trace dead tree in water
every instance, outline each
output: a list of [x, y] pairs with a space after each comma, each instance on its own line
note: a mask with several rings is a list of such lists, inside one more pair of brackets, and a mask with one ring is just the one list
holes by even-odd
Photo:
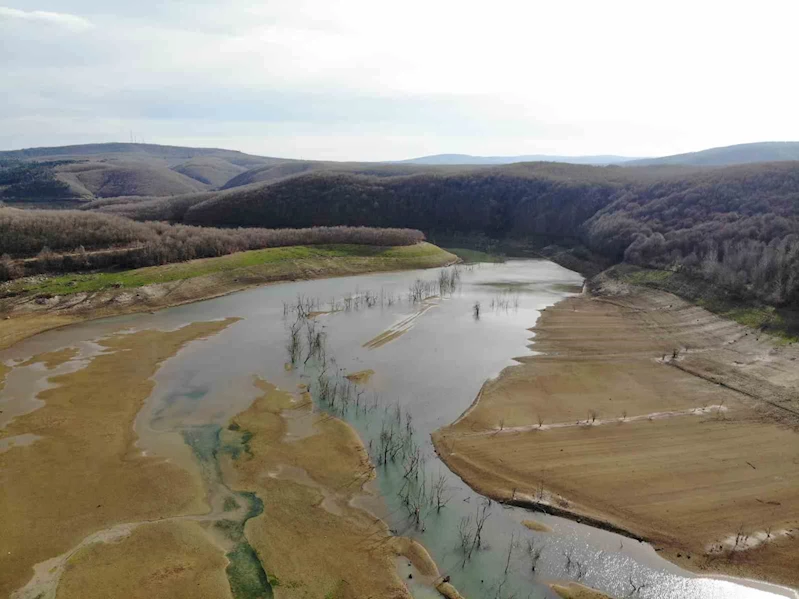
[[545, 546], [537, 547], [534, 539], [527, 539], [527, 551], [531, 564], [531, 571], [535, 571], [539, 560], [544, 547]]
[[490, 515], [490, 511], [492, 503], [490, 499], [486, 498], [481, 503], [478, 509], [475, 522], [476, 520], [475, 543], [477, 549], [481, 548], [482, 542], [482, 532], [486, 521]]
[[515, 531], [511, 534], [511, 539], [509, 544], [504, 573], [507, 576], [509, 569], [511, 558], [514, 551], [516, 547], [516, 540]]
[[474, 545], [474, 524], [473, 526], [471, 515], [460, 518], [458, 528], [458, 534], [460, 542], [460, 548], [463, 555], [463, 566], [471, 556]]
[[633, 579], [631, 574], [628, 581], [631, 587], [631, 590], [627, 597], [631, 597], [635, 595], [639, 595], [641, 591], [648, 585], [644, 584], [636, 584]]
[[302, 352], [302, 340], [300, 335], [300, 331], [302, 327], [302, 321], [299, 319], [289, 326], [289, 339], [286, 346], [290, 362], [293, 366], [298, 361]]
[[449, 502], [451, 498], [449, 486], [447, 484], [447, 477], [442, 472], [432, 485], [432, 499], [437, 512], [439, 512]]

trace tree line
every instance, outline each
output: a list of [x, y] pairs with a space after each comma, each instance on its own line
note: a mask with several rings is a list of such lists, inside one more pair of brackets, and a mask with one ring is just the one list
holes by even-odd
[[223, 255], [247, 250], [298, 245], [349, 244], [380, 246], [412, 245], [424, 240], [424, 235], [418, 230], [390, 228], [347, 227], [343, 226], [296, 229], [274, 229], [252, 228], [224, 229], [157, 222], [139, 222], [113, 215], [76, 211], [31, 211], [0, 207], [0, 280], [7, 280], [35, 272], [73, 271], [111, 267], [134, 268]]

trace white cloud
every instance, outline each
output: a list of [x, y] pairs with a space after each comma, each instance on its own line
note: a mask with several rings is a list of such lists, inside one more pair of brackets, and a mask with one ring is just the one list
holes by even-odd
[[[467, 0], [407, 0], [400, 5], [364, 0], [177, 0], [37, 0], [36, 10], [29, 10], [30, 0], [1, 0], [12, 8], [0, 9], [0, 68], [0, 114], [6, 114], [0, 133], [0, 147], [71, 142], [95, 119], [110, 136], [118, 122], [122, 140], [133, 127], [149, 140], [179, 143], [182, 138], [230, 147], [245, 142], [249, 151], [343, 159], [392, 159], [408, 153], [463, 152], [487, 154], [554, 153], [662, 154], [748, 141], [799, 138], [799, 119], [794, 118], [799, 82], [794, 76], [794, 24], [799, 21], [799, 4], [793, 0], [762, 0], [755, 5], [721, 0], [674, 0], [667, 4], [634, 0], [494, 0], [490, 3]], [[64, 25], [65, 33], [56, 36], [52, 28], [15, 25], [23, 20]], [[243, 123], [258, 135], [242, 136]], [[30, 123], [47, 121], [47, 127], [33, 128]]]
[[0, 6], [0, 20], [18, 20], [32, 22], [44, 23], [78, 31], [89, 29], [92, 27], [92, 23], [86, 19], [76, 15], [65, 13], [53, 12], [37, 10], [27, 11]]

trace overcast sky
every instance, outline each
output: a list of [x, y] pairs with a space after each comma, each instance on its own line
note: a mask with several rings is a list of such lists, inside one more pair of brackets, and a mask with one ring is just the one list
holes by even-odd
[[149, 143], [226, 147], [266, 155], [316, 159], [387, 160], [444, 152], [496, 155], [534, 154], [585, 154], [660, 155], [752, 141], [799, 140], [796, 26], [799, 21], [798, 0], [584, 0], [496, 0], [479, 2], [467, 0], [265, 0], [0, 0], [0, 149], [129, 140], [131, 134]]

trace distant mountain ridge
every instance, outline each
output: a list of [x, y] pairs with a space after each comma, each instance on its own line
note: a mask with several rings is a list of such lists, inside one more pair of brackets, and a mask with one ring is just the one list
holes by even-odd
[[554, 162], [589, 165], [599, 165], [619, 164], [641, 159], [614, 155], [563, 156], [538, 154], [534, 155], [502, 156], [478, 156], [463, 154], [438, 154], [397, 161], [398, 163], [407, 164], [430, 165], [498, 165], [522, 162]]
[[627, 162], [624, 166], [686, 165], [697, 166], [725, 166], [763, 162], [799, 161], [799, 142], [758, 142], [707, 149], [700, 151], [656, 158], [640, 159]]
[[663, 169], [713, 169], [723, 166], [768, 162], [799, 161], [799, 142], [763, 142], [738, 145], [657, 158], [639, 159], [615, 155], [558, 156], [554, 155], [478, 156], [463, 154], [440, 154], [399, 161], [343, 162], [306, 160], [251, 155], [233, 150], [130, 143], [107, 143], [33, 148], [0, 152], [0, 201], [20, 203], [79, 202], [124, 196], [165, 197], [217, 190], [226, 190], [263, 183], [272, 183], [317, 172], [344, 173], [382, 178], [420, 174], [448, 174], [523, 163], [549, 168], [571, 164], [587, 168], [610, 166], [617, 168], [648, 167]]
[[179, 163], [190, 159], [212, 157], [222, 159], [242, 167], [261, 166], [269, 162], [287, 161], [287, 159], [274, 158], [251, 155], [239, 151], [213, 148], [200, 148], [151, 144], [113, 142], [90, 144], [31, 148], [7, 151], [0, 151], [0, 160], [45, 160], [102, 158], [111, 159], [121, 157], [129, 158], [138, 157], [162, 160], [168, 163]]

